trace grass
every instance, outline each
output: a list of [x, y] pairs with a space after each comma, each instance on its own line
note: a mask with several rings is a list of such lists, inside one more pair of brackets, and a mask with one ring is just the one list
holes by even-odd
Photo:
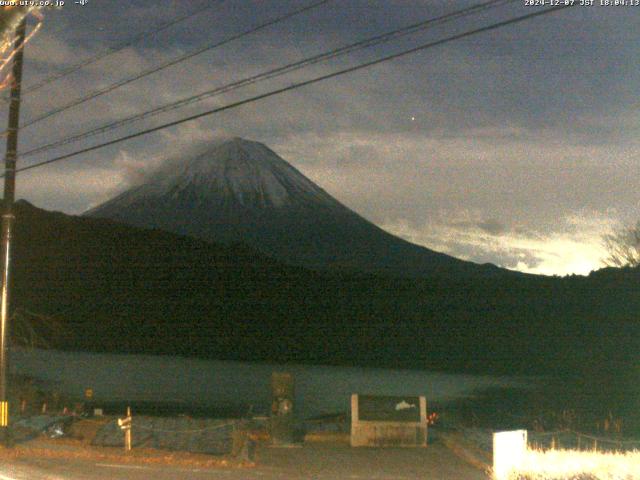
[[564, 450], [543, 450], [529, 449], [522, 464], [511, 478], [521, 480], [587, 480], [623, 480], [640, 479], [640, 451], [636, 450], [631, 452], [619, 453], [607, 453], [592, 451]]

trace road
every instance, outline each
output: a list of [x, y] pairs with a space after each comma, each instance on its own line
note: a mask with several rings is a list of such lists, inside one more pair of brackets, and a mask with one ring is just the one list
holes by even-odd
[[352, 449], [345, 445], [325, 444], [307, 444], [300, 448], [259, 448], [256, 454], [257, 466], [246, 468], [203, 469], [160, 465], [127, 465], [97, 461], [58, 459], [20, 459], [0, 466], [0, 480], [174, 480], [178, 479], [201, 480], [358, 480], [411, 480], [418, 479], [441, 480], [488, 480], [487, 476], [477, 469], [466, 464], [443, 445], [435, 444], [425, 449]]

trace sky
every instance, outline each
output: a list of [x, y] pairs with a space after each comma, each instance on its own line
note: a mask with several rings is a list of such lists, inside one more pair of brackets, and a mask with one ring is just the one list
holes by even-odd
[[[586, 274], [603, 266], [602, 235], [640, 218], [640, 153], [638, 148], [640, 67], [638, 61], [640, 6], [599, 6], [578, 6], [428, 49], [365, 69], [19, 174], [16, 195], [46, 209], [78, 214], [122, 192], [164, 161], [223, 135], [238, 136], [265, 143], [337, 199], [377, 225], [412, 242], [471, 261], [545, 275]], [[24, 88], [161, 24], [209, 5], [209, 9], [24, 96], [21, 115], [24, 121], [207, 44], [219, 42], [316, 0], [90, 0], [84, 7], [69, 0], [61, 9], [44, 11], [43, 27], [25, 48]], [[332, 0], [311, 10], [231, 42], [20, 130], [20, 152], [243, 78], [394, 29], [480, 3], [460, 0]], [[310, 78], [540, 9], [520, 0], [500, 7], [231, 92], [45, 153], [19, 158], [19, 166], [24, 166]]]

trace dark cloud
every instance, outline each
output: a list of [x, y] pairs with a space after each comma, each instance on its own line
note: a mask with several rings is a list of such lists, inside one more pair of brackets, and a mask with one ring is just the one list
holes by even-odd
[[484, 221], [474, 222], [453, 222], [451, 226], [466, 229], [478, 229], [491, 235], [498, 236], [507, 231], [507, 226], [497, 220], [493, 219], [482, 220]]

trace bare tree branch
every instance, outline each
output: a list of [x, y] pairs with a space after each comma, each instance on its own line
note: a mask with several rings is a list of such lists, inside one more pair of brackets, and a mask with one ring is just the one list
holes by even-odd
[[614, 267], [624, 267], [628, 266], [635, 267], [640, 265], [640, 220], [634, 227], [623, 227], [603, 237], [603, 243], [609, 255], [603, 260], [606, 265]]

